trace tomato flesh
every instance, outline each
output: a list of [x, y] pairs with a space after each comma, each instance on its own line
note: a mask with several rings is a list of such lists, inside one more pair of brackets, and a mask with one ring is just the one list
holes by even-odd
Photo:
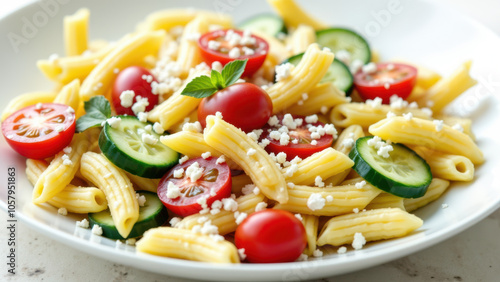
[[[202, 197], [206, 197], [206, 203], [209, 208], [214, 201], [229, 197], [231, 194], [231, 173], [229, 168], [226, 163], [216, 164], [216, 158], [209, 158], [205, 159], [201, 158], [192, 159], [175, 166], [160, 180], [157, 192], [159, 198], [166, 207], [174, 213], [180, 216], [186, 216], [197, 213], [203, 209], [199, 202]], [[188, 168], [198, 162], [199, 167], [203, 169], [203, 171], [200, 178], [194, 181], [186, 174]], [[180, 195], [174, 198], [167, 196], [169, 188], [169, 182], [179, 188]], [[184, 169], [183, 177], [178, 178], [174, 177], [175, 170]]]
[[[145, 68], [138, 66], [131, 66], [121, 71], [117, 76], [114, 82], [112, 90], [112, 103], [117, 115], [136, 115], [132, 109], [133, 104], [137, 102], [138, 96], [147, 99], [149, 104], [145, 109], [146, 112], [151, 111], [158, 102], [159, 98], [157, 94], [153, 94], [153, 92], [151, 84], [157, 81], [151, 73]], [[120, 97], [123, 92], [129, 90], [134, 92], [131, 105], [123, 105]]]
[[[286, 153], [288, 162], [289, 161], [296, 157], [303, 159], [308, 157], [313, 154], [321, 151], [331, 146], [333, 142], [333, 135], [329, 134], [325, 134], [318, 139], [313, 139], [311, 135], [312, 132], [308, 129], [312, 126], [316, 127], [320, 126], [324, 128], [325, 124], [319, 121], [312, 123], [306, 123], [304, 116], [293, 115], [293, 119], [302, 119], [303, 123], [295, 129], [289, 129], [289, 133], [290, 139], [288, 145], [282, 145], [280, 141], [271, 137], [272, 131], [278, 131], [283, 125], [283, 116], [278, 116], [279, 124], [272, 126], [267, 125], [264, 129], [261, 139], [267, 139], [271, 142], [265, 147], [266, 152], [277, 154], [281, 152]], [[316, 145], [312, 144], [316, 142]]]
[[[269, 50], [269, 44], [263, 39], [254, 35], [250, 35], [252, 39], [247, 40], [246, 44], [241, 44], [241, 42], [234, 42], [226, 35], [233, 33], [240, 37], [244, 36], [244, 32], [237, 30], [217, 30], [205, 34], [201, 36], [198, 42], [202, 57], [207, 64], [211, 65], [213, 62], [218, 61], [224, 66], [228, 63], [236, 59], [241, 60], [249, 59], [248, 60], [243, 76], [250, 77], [261, 67], [265, 60]], [[231, 57], [231, 51], [233, 48], [237, 48], [240, 55], [236, 57]], [[214, 43], [216, 46], [212, 46]]]
[[33, 159], [42, 159], [50, 157], [56, 154], [64, 148], [70, 143], [75, 132], [76, 122], [74, 110], [67, 105], [51, 103], [45, 103], [26, 107], [14, 113], [5, 119], [2, 123], [2, 132], [8, 144], [17, 152], [25, 157]]
[[198, 108], [198, 120], [204, 128], [206, 125], [206, 117], [209, 115], [215, 115], [217, 111], [221, 113], [225, 121], [232, 124], [246, 132], [261, 128], [265, 125], [272, 114], [272, 102], [268, 94], [258, 86], [250, 83], [238, 83], [225, 88], [219, 91], [215, 94], [202, 100]]
[[244, 249], [247, 261], [254, 263], [274, 263], [295, 261], [303, 252], [307, 244], [306, 232], [302, 222], [291, 213], [287, 211], [274, 209], [267, 209], [249, 215], [237, 228], [235, 234], [235, 244], [238, 249]]
[[354, 74], [354, 84], [361, 97], [364, 99], [374, 99], [378, 97], [382, 99], [382, 103], [386, 104], [390, 103], [390, 97], [395, 94], [405, 100], [411, 93], [416, 83], [417, 73], [417, 69], [414, 67], [409, 65], [397, 63], [380, 63], [376, 65], [376, 70], [372, 73], [366, 73], [361, 70]]

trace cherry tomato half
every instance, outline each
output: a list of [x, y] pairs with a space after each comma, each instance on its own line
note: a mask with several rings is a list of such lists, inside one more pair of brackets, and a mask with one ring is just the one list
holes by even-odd
[[235, 234], [235, 244], [238, 249], [245, 249], [246, 258], [249, 262], [256, 263], [269, 263], [288, 262], [295, 261], [303, 252], [307, 244], [306, 232], [302, 222], [291, 213], [287, 211], [275, 209], [267, 209], [249, 215], [237, 228]]
[[265, 148], [266, 152], [277, 154], [281, 152], [286, 153], [288, 162], [297, 156], [303, 159], [317, 152], [319, 152], [331, 146], [333, 142], [333, 135], [329, 134], [324, 134], [318, 139], [312, 139], [312, 131], [310, 131], [310, 127], [314, 126], [316, 128], [320, 126], [324, 128], [325, 124], [319, 121], [312, 123], [307, 123], [305, 116], [293, 115], [293, 120], [302, 119], [302, 124], [294, 129], [289, 129], [288, 134], [290, 138], [288, 144], [282, 146], [280, 139], [275, 139], [272, 134], [280, 129], [283, 125], [283, 120], [284, 116], [278, 116], [279, 124], [272, 126], [267, 125], [264, 129], [261, 139], [267, 138], [270, 142]]
[[[217, 158], [195, 158], [175, 166], [160, 180], [157, 192], [159, 198], [168, 209], [179, 216], [186, 216], [197, 213], [202, 210], [202, 206], [197, 202], [203, 197], [207, 197], [206, 203], [209, 208], [213, 202], [225, 198], [230, 197], [231, 193], [231, 187], [232, 183], [230, 169], [226, 163], [216, 164]], [[179, 188], [179, 195], [176, 197], [167, 195], [169, 188], [169, 182]], [[188, 170], [196, 171], [191, 176], [195, 175], [198, 167], [202, 170], [200, 178], [196, 179], [188, 176]], [[183, 169], [182, 177], [174, 177], [175, 170]]]
[[221, 112], [224, 120], [247, 132], [261, 128], [266, 124], [272, 113], [272, 102], [268, 94], [258, 86], [250, 83], [236, 83], [219, 91], [215, 94], [202, 100], [198, 108], [198, 120], [204, 128], [206, 125], [206, 116], [213, 115], [217, 112]]
[[[156, 80], [152, 74], [145, 68], [138, 66], [131, 66], [121, 71], [117, 76], [114, 82], [112, 90], [112, 103], [117, 114], [118, 115], [135, 115], [132, 109], [133, 104], [137, 102], [137, 97], [139, 96], [148, 100], [149, 105], [145, 109], [146, 112], [152, 110], [154, 106], [158, 104], [158, 95], [153, 94], [151, 83]], [[131, 105], [123, 104], [120, 98], [121, 94], [127, 90], [132, 90], [135, 94], [131, 101]]]
[[415, 85], [417, 76], [417, 69], [414, 67], [409, 65], [397, 63], [378, 63], [376, 66], [376, 71], [372, 73], [366, 73], [361, 70], [354, 74], [354, 84], [361, 97], [364, 99], [375, 99], [376, 97], [380, 97], [383, 103], [388, 104], [392, 95], [396, 95], [404, 99], [405, 99], [411, 94], [412, 90]]
[[[204, 34], [201, 36], [198, 42], [203, 60], [209, 65], [218, 60], [224, 67], [228, 63], [236, 59], [241, 60], [248, 59], [248, 61], [244, 72], [242, 76], [251, 76], [261, 67], [265, 60], [269, 49], [268, 43], [263, 39], [254, 35], [250, 35], [250, 38], [244, 36], [244, 32], [237, 30], [218, 30]], [[232, 53], [234, 48], [237, 48], [236, 56]], [[237, 40], [242, 38], [244, 40]]]
[[2, 132], [8, 144], [17, 152], [25, 157], [33, 159], [43, 159], [54, 155], [66, 147], [70, 143], [75, 132], [76, 123], [74, 110], [67, 105], [51, 103], [45, 103], [26, 107], [14, 113], [5, 119], [2, 123]]

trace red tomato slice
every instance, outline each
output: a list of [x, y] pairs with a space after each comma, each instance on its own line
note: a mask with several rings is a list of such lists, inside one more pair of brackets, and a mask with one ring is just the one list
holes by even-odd
[[[118, 115], [136, 115], [132, 109], [133, 104], [137, 102], [137, 97], [139, 96], [147, 99], [149, 104], [145, 109], [146, 112], [151, 111], [158, 102], [159, 96], [153, 93], [151, 85], [153, 81], [157, 82], [153, 75], [145, 68], [138, 66], [131, 66], [121, 71], [117, 76], [114, 82], [112, 90], [112, 103], [117, 114]], [[125, 90], [132, 90], [135, 94], [130, 105], [123, 105], [120, 96]]]
[[[217, 158], [195, 158], [173, 167], [160, 181], [157, 192], [159, 198], [168, 209], [179, 216], [186, 216], [197, 213], [203, 208], [198, 202], [202, 197], [206, 197], [206, 203], [209, 208], [214, 201], [229, 197], [231, 194], [231, 173], [227, 163], [216, 164]], [[192, 164], [194, 169], [196, 162], [203, 171], [199, 179], [193, 181], [187, 174], [187, 170]], [[178, 197], [168, 196], [169, 185], [173, 185], [179, 188], [179, 192]], [[184, 172], [180, 178], [174, 178], [174, 172], [182, 168]]]
[[206, 125], [206, 116], [213, 115], [220, 111], [224, 120], [247, 132], [261, 128], [266, 124], [272, 113], [272, 102], [268, 94], [258, 86], [250, 83], [238, 83], [225, 88], [219, 91], [215, 94], [202, 100], [198, 108], [198, 119], [204, 128]]
[[75, 132], [76, 123], [74, 110], [67, 105], [51, 103], [45, 103], [26, 107], [14, 113], [5, 119], [2, 123], [2, 132], [8, 144], [18, 153], [28, 158], [35, 159], [43, 159], [54, 155], [63, 149], [70, 143]]
[[237, 228], [235, 234], [235, 244], [238, 249], [244, 249], [247, 261], [254, 263], [269, 263], [288, 262], [295, 261], [303, 252], [307, 244], [307, 238], [305, 229], [301, 221], [291, 213], [287, 211], [275, 209], [267, 209], [249, 215]]
[[392, 95], [396, 95], [404, 99], [406, 99], [411, 93], [416, 83], [417, 73], [417, 69], [414, 67], [409, 65], [397, 63], [378, 63], [376, 71], [372, 73], [365, 73], [361, 70], [354, 74], [354, 84], [361, 97], [364, 99], [375, 99], [376, 97], [380, 97], [383, 103], [388, 104]]
[[[269, 45], [265, 40], [255, 35], [251, 35], [252, 39], [244, 41], [245, 44], [238, 40], [230, 41], [228, 37], [235, 37], [226, 35], [233, 33], [237, 36], [244, 37], [244, 32], [237, 30], [216, 30], [202, 35], [198, 41], [202, 57], [207, 64], [211, 65], [213, 62], [218, 61], [224, 66], [228, 63], [236, 59], [241, 60], [248, 59], [248, 61], [244, 72], [242, 76], [251, 76], [261, 67], [265, 60], [269, 50]], [[238, 57], [230, 57], [232, 48], [238, 48]]]
[[293, 115], [294, 120], [299, 119], [303, 120], [302, 124], [295, 129], [290, 129], [288, 134], [290, 138], [288, 145], [282, 145], [280, 141], [273, 138], [272, 131], [278, 131], [283, 125], [283, 116], [278, 116], [279, 123], [273, 127], [269, 126], [264, 127], [264, 131], [261, 137], [261, 139], [267, 138], [270, 142], [265, 148], [266, 152], [277, 154], [281, 152], [286, 153], [288, 162], [297, 156], [303, 159], [317, 152], [319, 152], [331, 146], [333, 142], [333, 135], [329, 134], [325, 134], [318, 139], [313, 139], [311, 135], [313, 133], [308, 129], [313, 126], [318, 127], [320, 126], [324, 128], [325, 124], [321, 122], [306, 123], [304, 116]]

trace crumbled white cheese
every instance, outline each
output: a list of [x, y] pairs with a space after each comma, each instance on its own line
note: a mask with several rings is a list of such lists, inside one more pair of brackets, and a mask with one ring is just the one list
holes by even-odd
[[353, 242], [352, 243], [352, 247], [357, 250], [362, 249], [365, 244], [366, 244], [366, 240], [362, 233], [356, 232], [358, 233], [355, 233]]
[[255, 209], [256, 213], [258, 211], [265, 210], [267, 207], [267, 203], [265, 202], [260, 202], [256, 205]]
[[110, 117], [112, 118], [108, 118], [106, 121], [110, 126], [111, 128], [115, 128], [115, 129], [119, 127], [121, 120], [121, 118], [119, 117]]
[[349, 65], [351, 61], [351, 54], [347, 51], [342, 49], [336, 52], [335, 53], [335, 58], [336, 58], [344, 63], [344, 64]]
[[164, 129], [162, 125], [160, 123], [156, 122], [155, 122], [153, 126], [153, 129], [155, 133], [160, 134], [160, 135], [164, 133]]
[[125, 241], [126, 244], [131, 246], [135, 246], [136, 242], [136, 239], [134, 238], [130, 238]]
[[72, 147], [68, 146], [64, 148], [63, 151], [65, 154], [70, 154], [72, 151]]
[[226, 198], [222, 199], [223, 208], [224, 210], [233, 212], [237, 211], [238, 207], [238, 204], [234, 199], [230, 198]]
[[290, 136], [286, 132], [282, 132], [280, 135], [280, 137], [279, 142], [280, 140], [280, 145], [285, 146], [289, 144], [290, 140]]
[[216, 164], [221, 164], [226, 162], [225, 157], [226, 156], [222, 155], [216, 160]]
[[239, 58], [241, 55], [240, 48], [236, 47], [233, 48], [229, 51], [228, 56], [233, 59]]
[[182, 131], [186, 131], [191, 132], [198, 133], [202, 132], [202, 127], [200, 123], [200, 122], [197, 121], [193, 123], [185, 123], [182, 128]]
[[294, 173], [297, 172], [298, 168], [298, 165], [297, 164], [293, 164], [291, 165], [290, 165], [287, 169], [284, 174], [286, 176], [284, 177], [289, 177], [293, 176]]
[[145, 133], [144, 132], [141, 136], [141, 139], [145, 144], [154, 145], [158, 142], [158, 139], [153, 135]]
[[301, 221], [303, 220], [303, 218], [301, 214], [299, 213], [295, 214], [294, 216]]
[[328, 202], [332, 202], [333, 200], [333, 196], [331, 195], [327, 195], [326, 198], [327, 203]]
[[141, 112], [145, 112], [147, 106], [149, 106], [149, 102], [147, 98], [144, 98], [140, 96], [136, 96], [136, 104], [135, 102], [132, 106], [132, 110], [136, 116], [137, 115]]
[[179, 164], [182, 164], [188, 160], [189, 160], [189, 157], [187, 155], [183, 156], [183, 157], [179, 159]]
[[137, 194], [136, 192], [136, 198], [140, 207], [144, 206], [144, 205], [146, 202], [146, 197], [143, 195]]
[[396, 117], [396, 114], [391, 111], [388, 112], [386, 117], [389, 118]]
[[69, 213], [68, 212], [66, 208], [62, 207], [58, 209], [58, 214], [65, 216]]
[[424, 107], [426, 108], [421, 108], [421, 111], [425, 114], [430, 117], [432, 117], [433, 113], [431, 109], [429, 108], [428, 108]]
[[443, 129], [444, 121], [442, 120], [433, 120], [433, 122], [435, 126], [436, 131], [439, 132]]
[[170, 199], [175, 199], [181, 196], [180, 188], [172, 182], [169, 181], [168, 183], [166, 196]]
[[321, 250], [317, 249], [313, 251], [313, 256], [316, 257], [321, 257], [323, 256], [323, 252]]
[[207, 151], [207, 152], [201, 154], [201, 156], [203, 159], [207, 159], [207, 158], [211, 157], [211, 152]]
[[362, 181], [355, 183], [355, 188], [360, 189], [361, 189], [366, 185], [366, 181], [362, 180]]
[[64, 154], [63, 156], [62, 154], [63, 165], [69, 166], [73, 165], [73, 163], [68, 155]]
[[287, 185], [287, 187], [291, 189], [295, 188], [295, 184], [291, 182], [288, 182]]
[[89, 228], [89, 221], [85, 218], [80, 221], [76, 221], [76, 226], [81, 228], [85, 228], [85, 229]]
[[363, 66], [364, 65], [363, 61], [359, 60], [360, 59], [356, 59], [351, 63], [350, 68], [350, 70], [352, 74], [354, 74], [358, 72]]
[[324, 184], [322, 177], [318, 175], [318, 176], [315, 177], [315, 186], [319, 187], [323, 187], [325, 186], [325, 182]]
[[253, 190], [256, 186], [253, 184], [249, 184], [245, 185], [242, 189], [242, 193], [243, 195], [247, 195], [253, 192]]
[[95, 224], [94, 224], [91, 231], [92, 233], [92, 234], [100, 236], [103, 234], [103, 230], [102, 229], [99, 225]]
[[345, 246], [343, 246], [341, 247], [337, 250], [338, 255], [339, 254], [345, 254], [347, 252], [347, 248]]
[[244, 261], [246, 258], [245, 249], [243, 248], [239, 248], [241, 249], [237, 249], [238, 253], [239, 256], [241, 261]]
[[214, 40], [210, 40], [208, 43], [208, 49], [216, 51], [220, 49], [221, 43], [218, 41]]
[[314, 115], [306, 116], [305, 121], [307, 123], [317, 123], [318, 121], [318, 117], [315, 113]]
[[366, 74], [371, 74], [376, 72], [377, 70], [377, 65], [375, 63], [371, 62], [363, 66], [362, 67], [362, 72]]
[[237, 225], [241, 224], [242, 223], [245, 218], [246, 220], [247, 214], [248, 213], [240, 212], [242, 213], [238, 212], [235, 212], [235, 219], [236, 219], [235, 221]]
[[214, 61], [211, 66], [212, 69], [219, 72], [222, 72], [223, 67], [222, 63], [218, 61]]
[[464, 129], [461, 124], [458, 123], [454, 125], [453, 124], [452, 128], [460, 132], [463, 132], [464, 130]]
[[311, 210], [313, 211], [322, 209], [325, 205], [325, 200], [320, 193], [312, 193], [309, 197], [307, 201], [307, 207]]
[[143, 122], [147, 122], [147, 120], [148, 114], [144, 112], [139, 112], [137, 115], [137, 116], [139, 120], [139, 121]]
[[182, 219], [179, 217], [173, 217], [169, 222], [169, 224], [173, 227], [177, 227], [177, 226], [181, 221]]
[[195, 182], [202, 177], [204, 169], [202, 166], [201, 168], [198, 162], [194, 162], [187, 168], [185, 172], [186, 176], [190, 178], [191, 182]]
[[359, 213], [359, 208], [354, 208], [353, 211], [355, 214]]
[[297, 260], [298, 261], [307, 261], [308, 259], [308, 255], [307, 255], [303, 253], [302, 253]]
[[277, 82], [282, 81], [290, 77], [292, 71], [294, 67], [291, 63], [284, 63], [286, 64], [282, 64], [275, 67], [276, 76], [276, 80]]
[[412, 120], [413, 116], [414, 115], [410, 112], [406, 113], [403, 113], [403, 116], [405, 120], [410, 121]]
[[272, 126], [270, 127], [277, 126], [279, 124], [279, 120], [277, 116], [275, 115], [273, 116], [271, 116], [268, 121], [268, 123], [267, 121], [268, 125]]
[[352, 138], [346, 138], [342, 141], [341, 145], [347, 148], [350, 148], [354, 146], [355, 142], [356, 141]]
[[378, 155], [384, 157], [384, 158], [388, 158], [390, 157], [389, 152], [393, 151], [393, 149], [392, 145], [389, 145], [387, 144], [380, 147], [377, 152]]
[[248, 156], [252, 156], [256, 154], [257, 151], [255, 149], [251, 148], [247, 151], [247, 154]]

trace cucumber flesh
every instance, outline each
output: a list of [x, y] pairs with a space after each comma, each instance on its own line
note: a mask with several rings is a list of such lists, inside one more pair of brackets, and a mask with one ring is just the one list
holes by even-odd
[[[106, 123], [99, 137], [99, 146], [103, 154], [114, 164], [118, 167], [132, 174], [147, 178], [160, 178], [172, 167], [178, 163], [179, 153], [166, 146], [159, 141], [160, 135], [151, 130], [146, 132], [146, 126], [151, 123], [144, 123], [140, 121], [134, 116], [118, 116], [121, 120], [117, 128], [112, 127]], [[143, 141], [141, 136], [146, 133], [158, 140], [155, 144], [149, 144]]]
[[140, 195], [144, 195], [146, 199], [145, 205], [139, 208], [139, 217], [137, 222], [136, 222], [127, 238], [123, 238], [119, 233], [115, 225], [109, 209], [96, 213], [89, 213], [89, 222], [91, 226], [96, 225], [100, 226], [103, 231], [103, 236], [112, 239], [120, 239], [135, 238], [140, 236], [149, 229], [163, 225], [168, 220], [168, 214], [167, 210], [155, 193], [144, 191], [136, 191]]
[[401, 144], [392, 144], [393, 150], [389, 153], [390, 157], [386, 158], [378, 155], [377, 149], [369, 145], [368, 141], [374, 137], [371, 136], [358, 138], [349, 155], [349, 156], [355, 163], [353, 169], [368, 182], [374, 186], [386, 192], [405, 198], [417, 198], [424, 195], [432, 180], [432, 176], [430, 168], [426, 161], [409, 148]]
[[359, 60], [365, 64], [368, 64], [371, 60], [371, 53], [369, 45], [365, 39], [360, 35], [352, 30], [341, 28], [331, 28], [329, 29], [321, 30], [316, 33], [317, 43], [324, 47], [328, 47], [330, 49], [335, 53], [341, 50], [344, 50], [350, 53], [352, 63], [355, 60]]
[[279, 34], [286, 34], [287, 30], [284, 21], [279, 16], [271, 14], [261, 14], [248, 19], [238, 25], [238, 28], [242, 30], [247, 30], [261, 32], [274, 37], [279, 37]]
[[[348, 67], [344, 63], [337, 59], [334, 59], [327, 72], [324, 76], [320, 82], [323, 83], [330, 82], [334, 84], [338, 89], [345, 92], [348, 97], [351, 93], [353, 88], [353, 77]], [[288, 62], [296, 66], [298, 65], [304, 54], [305, 53], [301, 53], [293, 56], [287, 59], [284, 63]]]

